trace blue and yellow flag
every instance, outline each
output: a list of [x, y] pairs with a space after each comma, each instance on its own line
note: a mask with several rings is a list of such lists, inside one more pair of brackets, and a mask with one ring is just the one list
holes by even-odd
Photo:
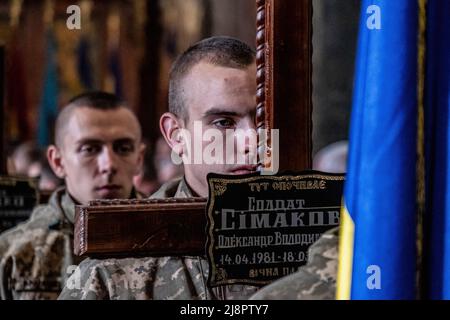
[[344, 193], [341, 230], [337, 299], [415, 299], [416, 290], [416, 176], [418, 93], [417, 88], [418, 68], [419, 5], [417, 0], [363, 0], [362, 7], [351, 120], [348, 171]]
[[427, 260], [425, 267], [427, 271], [425, 276], [427, 297], [433, 299], [450, 299], [450, 141], [450, 24], [450, 0], [428, 0], [427, 57], [427, 75], [425, 93], [426, 147], [426, 176], [427, 180], [426, 197], [427, 209], [425, 218], [427, 234], [424, 249]]
[[450, 299], [450, 125], [450, 19], [450, 0], [367, 0], [363, 2], [351, 124], [348, 172], [343, 201], [337, 299], [413, 299], [418, 297], [436, 299]]

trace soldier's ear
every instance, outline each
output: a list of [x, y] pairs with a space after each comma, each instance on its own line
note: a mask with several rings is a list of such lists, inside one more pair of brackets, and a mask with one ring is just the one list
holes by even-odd
[[181, 121], [178, 117], [171, 113], [167, 112], [162, 115], [160, 119], [160, 129], [163, 136], [166, 141], [171, 148], [174, 153], [180, 157], [182, 157], [183, 153], [183, 147], [184, 143], [182, 135], [182, 126]]
[[66, 175], [61, 153], [59, 148], [58, 147], [54, 145], [50, 145], [47, 149], [47, 158], [50, 165], [53, 171], [59, 178], [64, 179]]

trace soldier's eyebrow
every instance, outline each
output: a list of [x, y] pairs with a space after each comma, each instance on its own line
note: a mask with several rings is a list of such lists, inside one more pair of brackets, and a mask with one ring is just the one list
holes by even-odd
[[203, 116], [205, 118], [211, 116], [226, 116], [241, 117], [245, 115], [242, 113], [237, 112], [233, 111], [229, 111], [230, 108], [222, 107], [214, 107], [216, 108], [212, 108], [206, 111]]
[[134, 144], [136, 140], [131, 138], [120, 138], [115, 140], [112, 142], [115, 144]]
[[[91, 138], [83, 138], [77, 142], [78, 147], [79, 146], [87, 144], [103, 144], [106, 142], [104, 141], [99, 139]], [[115, 141], [110, 141], [116, 144], [129, 143], [133, 144], [136, 140], [132, 138], [128, 137], [122, 137], [124, 138], [120, 138], [113, 140]]]
[[[241, 118], [247, 115], [246, 113], [233, 111], [228, 110], [231, 108], [223, 107], [213, 107], [205, 112], [202, 118], [206, 118], [212, 116], [220, 116], [237, 117], [241, 117]], [[255, 108], [250, 110], [249, 114], [253, 119], [256, 115], [256, 106]]]
[[102, 144], [103, 142], [103, 141], [99, 139], [89, 138], [84, 138], [77, 141], [77, 145], [82, 146], [80, 145], [89, 144]]

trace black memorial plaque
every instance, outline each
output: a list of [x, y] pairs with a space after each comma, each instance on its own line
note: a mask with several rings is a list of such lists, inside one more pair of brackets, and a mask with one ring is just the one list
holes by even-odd
[[343, 191], [344, 175], [330, 174], [313, 171], [307, 171], [299, 174], [270, 176], [251, 175], [243, 176], [230, 176], [214, 174], [208, 174], [209, 196], [207, 207], [207, 255], [210, 267], [208, 285], [215, 286], [236, 283], [262, 285], [267, 284], [276, 279], [292, 273], [307, 262], [308, 247], [328, 230], [339, 225], [340, 206]]
[[9, 177], [0, 177], [0, 232], [8, 229], [27, 219], [30, 215], [33, 209], [39, 202], [39, 194], [36, 179], [19, 178]]

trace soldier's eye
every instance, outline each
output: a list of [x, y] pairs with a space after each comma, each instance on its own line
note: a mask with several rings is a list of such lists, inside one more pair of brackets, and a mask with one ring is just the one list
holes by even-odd
[[99, 151], [100, 153], [101, 148], [99, 145], [91, 144], [84, 144], [86, 145], [82, 145], [80, 149], [80, 153], [86, 156], [97, 154]]
[[120, 143], [114, 146], [114, 149], [117, 154], [122, 155], [128, 155], [135, 151], [134, 144], [132, 143], [128, 143], [128, 142], [126, 143]]
[[220, 129], [229, 129], [234, 128], [235, 124], [235, 122], [233, 119], [227, 118], [219, 118], [221, 119], [217, 119], [212, 122], [213, 125]]

